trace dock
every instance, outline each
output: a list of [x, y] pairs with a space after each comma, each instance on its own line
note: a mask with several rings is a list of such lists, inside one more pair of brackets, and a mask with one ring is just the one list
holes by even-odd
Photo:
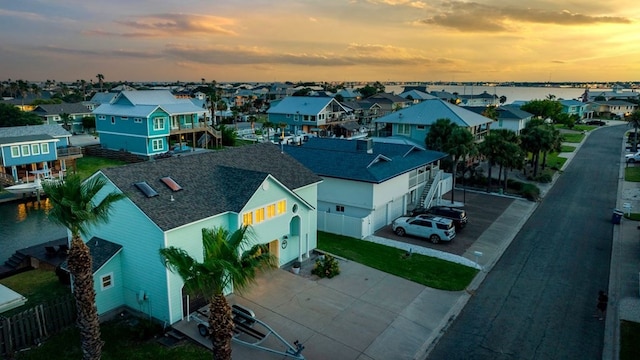
[[68, 245], [67, 238], [65, 237], [18, 250], [0, 266], [0, 279], [8, 277], [21, 272], [36, 268], [42, 268], [54, 270], [67, 259]]

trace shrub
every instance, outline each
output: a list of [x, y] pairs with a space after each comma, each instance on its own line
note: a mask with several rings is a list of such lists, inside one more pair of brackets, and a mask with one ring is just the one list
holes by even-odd
[[315, 263], [314, 269], [312, 270], [312, 274], [319, 276], [321, 278], [332, 278], [335, 276], [340, 274], [339, 263], [334, 257], [329, 255], [325, 255], [324, 259], [318, 258]]
[[526, 183], [528, 184], [523, 184], [522, 195], [527, 199], [533, 201], [537, 201], [539, 198], [540, 194], [540, 190], [536, 185]]
[[552, 175], [549, 173], [546, 172], [541, 174], [536, 177], [535, 181], [542, 183], [550, 183], [552, 180]]

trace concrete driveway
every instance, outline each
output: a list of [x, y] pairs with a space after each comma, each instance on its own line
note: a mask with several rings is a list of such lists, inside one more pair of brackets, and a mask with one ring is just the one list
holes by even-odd
[[[229, 297], [230, 303], [240, 304], [253, 310], [258, 318], [270, 326], [290, 343], [298, 340], [306, 347], [302, 354], [308, 359], [413, 359], [419, 354], [423, 354], [440, 327], [442, 321], [464, 292], [451, 292], [433, 289], [412, 282], [350, 261], [340, 260], [341, 274], [331, 279], [314, 280], [279, 269], [261, 276], [251, 290], [241, 295], [236, 294]], [[233, 359], [283, 359], [281, 356], [249, 348], [233, 343]], [[211, 342], [197, 335], [195, 323], [183, 322], [173, 326], [209, 347]], [[277, 346], [277, 342], [270, 339], [266, 344]], [[309, 261], [302, 266], [313, 266]]]

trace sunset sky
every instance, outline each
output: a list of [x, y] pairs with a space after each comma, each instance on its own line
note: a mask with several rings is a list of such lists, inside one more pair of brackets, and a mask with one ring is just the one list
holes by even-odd
[[203, 78], [208, 82], [337, 81], [623, 81], [640, 80], [640, 0], [603, 1], [589, 0], [494, 0], [462, 1], [392, 0], [183, 0], [179, 1], [137, 0], [84, 1], [76, 0], [0, 0], [0, 79], [75, 81], [80, 79], [97, 81], [96, 74], [103, 74], [105, 81], [199, 81]]

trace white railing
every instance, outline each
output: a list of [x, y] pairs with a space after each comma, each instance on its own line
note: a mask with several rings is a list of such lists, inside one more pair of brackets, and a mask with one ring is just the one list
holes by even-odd
[[438, 170], [440, 171], [436, 171], [433, 178], [433, 182], [432, 182], [426, 197], [425, 198], [422, 205], [427, 209], [431, 207], [436, 191], [439, 187], [439, 182], [441, 181], [442, 177], [442, 170]]

